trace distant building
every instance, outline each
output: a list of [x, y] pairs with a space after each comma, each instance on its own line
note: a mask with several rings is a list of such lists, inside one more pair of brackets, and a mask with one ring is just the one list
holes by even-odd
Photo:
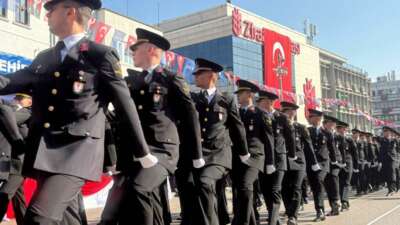
[[[400, 131], [399, 126], [400, 128], [400, 80], [396, 80], [396, 75], [394, 70], [385, 76], [378, 77], [376, 81], [372, 83], [372, 105], [373, 109], [372, 112], [373, 116], [379, 119], [386, 121], [394, 121], [395, 125], [397, 131]], [[381, 127], [375, 127], [376, 132]]]
[[[371, 99], [370, 95], [371, 91], [371, 83], [367, 73], [360, 69], [347, 64], [347, 60], [346, 59], [328, 51], [321, 49], [320, 54], [321, 80], [322, 98], [339, 99], [348, 101], [356, 108], [371, 115]], [[324, 108], [324, 110], [330, 111], [330, 114], [345, 122], [349, 123], [351, 128], [357, 127], [359, 129], [366, 131], [371, 131], [373, 125], [363, 116], [359, 115], [355, 112], [351, 111], [347, 108], [343, 107], [337, 107], [335, 108]]]

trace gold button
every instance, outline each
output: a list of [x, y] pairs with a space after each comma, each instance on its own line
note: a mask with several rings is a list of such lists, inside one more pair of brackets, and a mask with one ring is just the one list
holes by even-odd
[[145, 91], [144, 90], [140, 90], [140, 94], [143, 95], [145, 94]]
[[208, 112], [209, 110], [209, 108], [204, 109]]
[[58, 93], [57, 89], [52, 89], [51, 93], [54, 95], [56, 95]]
[[48, 122], [44, 123], [44, 128], [49, 128], [50, 127], [50, 123], [46, 123]]
[[83, 76], [79, 76], [79, 80], [82, 81], [84, 80]]
[[207, 130], [204, 128], [201, 130], [204, 132]]
[[56, 71], [54, 74], [54, 76], [58, 78], [59, 76], [60, 78], [60, 72]]
[[54, 106], [49, 106], [48, 109], [50, 112], [54, 111], [55, 107], [54, 109]]
[[138, 109], [141, 110], [143, 109], [143, 106], [142, 105], [138, 105]]
[[204, 121], [207, 122], [208, 120], [208, 118], [204, 118]]
[[204, 142], [204, 140], [205, 139], [201, 138], [201, 142]]

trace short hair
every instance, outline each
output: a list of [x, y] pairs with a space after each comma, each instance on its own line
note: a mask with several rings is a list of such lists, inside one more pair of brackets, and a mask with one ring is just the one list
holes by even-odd
[[87, 29], [87, 25], [92, 15], [92, 9], [89, 7], [79, 2], [72, 0], [67, 0], [63, 2], [64, 7], [65, 6], [75, 8], [77, 11], [77, 22], [83, 26], [85, 30]]

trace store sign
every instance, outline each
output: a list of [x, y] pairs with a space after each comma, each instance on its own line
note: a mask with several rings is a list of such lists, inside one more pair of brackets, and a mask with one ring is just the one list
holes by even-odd
[[[262, 44], [264, 43], [264, 31], [262, 31], [266, 28], [257, 27], [252, 21], [242, 19], [242, 15], [238, 8], [234, 8], [232, 12], [232, 30], [234, 35], [240, 37], [244, 37], [244, 38], [258, 42]], [[300, 54], [300, 44], [291, 42], [291, 53], [295, 54], [296, 55]]]
[[26, 58], [19, 56], [2, 52], [0, 52], [0, 74], [6, 74], [15, 72], [26, 67], [30, 65], [32, 61]]

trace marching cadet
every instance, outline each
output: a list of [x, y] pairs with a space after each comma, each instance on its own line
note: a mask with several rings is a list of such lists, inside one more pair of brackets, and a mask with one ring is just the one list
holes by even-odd
[[24, 216], [26, 211], [25, 200], [23, 185], [24, 177], [22, 176], [23, 154], [19, 155], [13, 154], [13, 151], [18, 153], [18, 150], [14, 149], [20, 147], [28, 133], [28, 125], [31, 114], [30, 109], [32, 102], [31, 96], [20, 93], [15, 96], [14, 101], [10, 104], [4, 102], [0, 104], [0, 147], [1, 145], [0, 154], [0, 218], [3, 218], [6, 214], [9, 201], [11, 200], [13, 207], [16, 219], [18, 225], [22, 225]]
[[[324, 186], [324, 182], [327, 175], [330, 169], [330, 162], [336, 162], [335, 156], [335, 152], [333, 148], [332, 138], [331, 137], [332, 135], [330, 131], [326, 131], [320, 126], [323, 115], [323, 112], [313, 109], [309, 109], [309, 115], [308, 122], [310, 123], [311, 127], [308, 128], [311, 138], [313, 145], [314, 150], [318, 163], [322, 169], [318, 171], [308, 171], [307, 174], [312, 192], [313, 192], [316, 215], [315, 222], [323, 221], [327, 218], [325, 216], [324, 201], [323, 196]], [[332, 127], [332, 124], [328, 125]], [[329, 140], [330, 143], [328, 143], [328, 138]]]
[[287, 116], [274, 109], [275, 102], [279, 97], [273, 93], [264, 90], [260, 90], [259, 93], [258, 106], [263, 110], [271, 124], [274, 136], [274, 164], [270, 165], [266, 164], [266, 172], [260, 174], [261, 189], [263, 193], [268, 212], [269, 225], [273, 225], [280, 224], [279, 215], [279, 211], [282, 198], [281, 189], [282, 191], [282, 183], [285, 172], [287, 169], [287, 160], [293, 161], [296, 160], [295, 152], [296, 150], [293, 128], [288, 119]]
[[339, 193], [339, 175], [341, 167], [344, 167], [342, 163], [342, 159], [341, 152], [337, 149], [338, 146], [335, 137], [334, 128], [335, 130], [337, 120], [336, 118], [328, 115], [324, 115], [323, 125], [321, 130], [326, 139], [326, 146], [330, 152], [329, 156], [330, 160], [330, 168], [324, 182], [329, 202], [331, 208], [331, 212], [327, 216], [334, 216], [339, 215], [340, 206], [339, 202], [340, 198]]
[[397, 161], [396, 163], [397, 157], [397, 150], [396, 152], [397, 144], [393, 140], [391, 136], [393, 131], [390, 127], [385, 126], [382, 128], [383, 132], [383, 137], [378, 137], [378, 141], [381, 147], [380, 154], [378, 158], [380, 165], [382, 168], [382, 174], [384, 177], [388, 188], [388, 192], [386, 196], [390, 196], [394, 194], [395, 190], [396, 175]]
[[84, 34], [84, 30], [93, 10], [99, 9], [101, 5], [101, 0], [50, 0], [45, 3], [50, 31], [61, 39], [56, 46], [39, 53], [30, 66], [14, 73], [4, 76], [0, 76], [0, 94], [4, 95], [14, 93], [31, 91], [33, 103], [32, 114], [27, 142], [29, 149], [26, 153], [23, 169], [23, 174], [35, 178], [39, 185], [29, 206], [24, 220], [25, 224], [52, 224], [59, 223], [65, 215], [76, 219], [75, 224], [81, 223], [77, 205], [80, 191], [86, 180], [98, 181], [102, 174], [104, 151], [105, 112], [109, 101], [122, 113], [129, 128], [128, 132], [131, 138], [131, 149], [135, 159], [140, 161], [142, 167], [152, 167], [155, 163], [155, 157], [151, 155], [144, 137], [136, 107], [130, 96], [129, 91], [122, 77], [121, 67], [115, 50], [87, 39]]
[[298, 212], [302, 196], [302, 185], [304, 178], [306, 175], [306, 168], [310, 170], [316, 171], [321, 169], [317, 162], [316, 156], [315, 156], [310, 136], [306, 127], [303, 125], [295, 121], [296, 111], [299, 107], [296, 104], [288, 102], [281, 102], [281, 112], [285, 114], [288, 118], [293, 127], [293, 132], [295, 137], [296, 151], [296, 160], [288, 160], [288, 169], [284, 175], [282, 187], [282, 197], [288, 218], [287, 225], [297, 225]]
[[372, 138], [375, 151], [376, 160], [375, 163], [376, 166], [373, 172], [374, 174], [374, 180], [373, 187], [374, 191], [378, 191], [380, 188], [383, 182], [382, 176], [380, 175], [381, 167], [379, 163], [380, 147], [377, 136], [374, 135], [373, 138]]
[[372, 191], [372, 189], [374, 182], [375, 179], [374, 174], [375, 169], [378, 167], [377, 160], [377, 155], [374, 153], [376, 153], [375, 146], [373, 143], [372, 136], [373, 136], [372, 133], [368, 132], [366, 132], [366, 149], [368, 165], [367, 176], [367, 190]]
[[359, 131], [359, 137], [357, 141], [357, 147], [359, 159], [358, 161], [359, 167], [359, 172], [357, 178], [357, 195], [367, 194], [368, 187], [367, 178], [367, 170], [368, 166], [367, 155], [367, 145], [365, 137], [365, 132], [361, 131]]
[[[195, 209], [195, 218], [194, 224], [205, 225], [219, 225], [217, 207], [216, 184], [218, 180], [222, 179], [225, 175], [232, 167], [232, 159], [234, 159], [234, 167], [237, 167], [236, 163], [248, 165], [250, 156], [247, 146], [245, 129], [243, 123], [241, 122], [239, 113], [233, 97], [224, 95], [216, 88], [216, 84], [218, 77], [218, 73], [223, 70], [222, 66], [206, 59], [198, 58], [195, 60], [196, 66], [194, 72], [196, 86], [202, 90], [197, 93], [192, 93], [192, 98], [194, 101], [199, 115], [201, 130], [203, 156], [205, 161], [205, 166], [196, 172], [196, 179], [197, 199], [193, 202]], [[239, 162], [235, 159], [239, 158]]]
[[349, 210], [350, 206], [349, 201], [349, 194], [351, 185], [351, 181], [353, 172], [353, 168], [357, 168], [357, 162], [358, 158], [356, 146], [350, 138], [346, 137], [346, 131], [349, 126], [346, 122], [338, 121], [336, 128], [337, 135], [336, 140], [338, 144], [338, 149], [340, 150], [345, 166], [339, 173], [339, 188], [341, 204], [341, 211], [345, 211]]
[[[132, 98], [137, 105], [140, 122], [151, 154], [156, 157], [156, 164], [150, 168], [142, 168], [138, 162], [131, 162], [132, 154], [124, 150], [132, 147], [130, 137], [124, 135], [128, 127], [122, 126], [120, 135], [123, 149], [118, 156], [117, 167], [126, 178], [126, 191], [119, 216], [119, 224], [131, 224], [134, 217], [135, 224], [142, 225], [164, 224], [163, 212], [169, 208], [165, 198], [164, 185], [168, 175], [175, 172], [178, 160], [180, 140], [176, 124], [178, 120], [185, 129], [185, 134], [187, 151], [192, 153], [191, 168], [201, 168], [204, 164], [201, 149], [199, 120], [194, 104], [190, 97], [189, 87], [181, 76], [162, 68], [160, 64], [163, 52], [169, 50], [170, 44], [168, 40], [161, 36], [152, 32], [138, 28], [136, 32], [138, 38], [136, 43], [131, 46], [133, 60], [136, 67], [143, 69], [142, 73], [138, 74], [134, 71], [128, 70], [128, 76], [126, 80]], [[118, 116], [118, 108], [115, 112]]]
[[399, 134], [395, 129], [391, 129], [393, 130], [392, 134], [394, 142], [395, 140], [396, 146], [397, 157], [396, 164], [397, 162], [396, 169], [396, 192], [398, 192], [400, 188], [400, 167], [399, 169], [400, 163], [400, 145]]
[[[270, 125], [271, 121], [260, 108], [254, 105], [254, 96], [259, 90], [258, 86], [246, 80], [238, 80], [237, 82], [238, 90], [236, 91], [240, 106], [240, 116], [246, 130], [246, 136], [247, 142], [251, 156], [247, 163], [245, 164], [237, 162], [233, 163], [232, 174], [233, 187], [235, 192], [234, 209], [234, 217], [232, 223], [234, 225], [256, 224], [253, 208], [253, 186], [258, 177], [259, 172], [263, 173], [266, 165], [273, 165], [274, 155], [274, 138], [272, 128]], [[236, 157], [234, 157], [234, 162], [240, 160]]]

